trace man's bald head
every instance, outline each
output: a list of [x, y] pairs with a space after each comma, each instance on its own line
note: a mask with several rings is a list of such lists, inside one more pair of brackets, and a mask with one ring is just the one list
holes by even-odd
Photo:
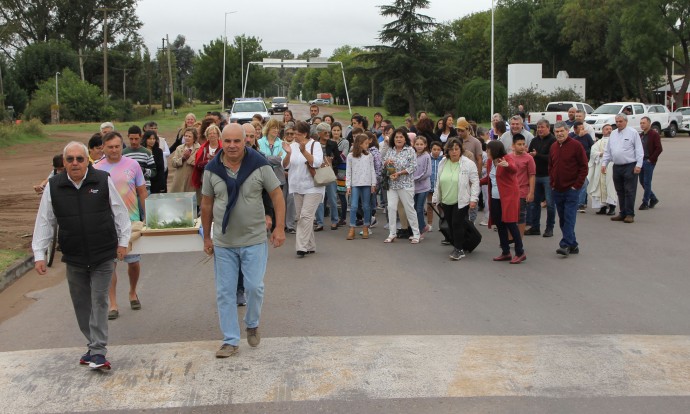
[[232, 123], [225, 126], [222, 132], [221, 139], [224, 155], [227, 161], [232, 162], [240, 162], [244, 155], [244, 151], [246, 136], [244, 128], [240, 124]]
[[241, 125], [245, 133], [245, 141], [246, 145], [251, 146], [253, 146], [258, 138], [256, 130], [254, 126], [250, 123], [246, 123]]
[[221, 138], [222, 140], [228, 137], [235, 137], [240, 136], [244, 139], [246, 135], [244, 127], [242, 125], [235, 123], [230, 123], [225, 126], [222, 131]]

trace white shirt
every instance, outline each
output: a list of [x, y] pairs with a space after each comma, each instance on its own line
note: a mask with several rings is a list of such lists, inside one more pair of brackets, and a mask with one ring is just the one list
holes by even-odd
[[[49, 187], [50, 183], [47, 183], [41, 199], [33, 234], [32, 249], [34, 253], [35, 261], [45, 260], [45, 253], [49, 247], [54, 234], [54, 227], [56, 224], [56, 218], [54, 214], [50, 189]], [[128, 247], [131, 231], [131, 224], [128, 211], [122, 199], [118, 193], [111, 178], [108, 176], [109, 198], [114, 217], [116, 230], [118, 235], [118, 246], [124, 247]], [[79, 190], [84, 180], [79, 183], [75, 183], [68, 175], [69, 181]]]
[[[325, 186], [315, 187], [313, 178], [309, 172], [306, 164], [307, 160], [301, 152], [299, 144], [296, 142], [290, 143], [291, 151], [288, 178], [290, 193], [305, 194], [315, 193], [325, 195]], [[312, 153], [314, 159], [312, 166], [319, 169], [323, 162], [323, 152], [320, 144], [311, 139], [306, 144], [305, 149], [307, 153]], [[314, 143], [313, 148], [312, 152], [312, 143]]]
[[635, 162], [637, 167], [641, 167], [643, 163], [644, 152], [640, 137], [636, 130], [631, 127], [627, 127], [622, 130], [614, 129], [611, 134], [602, 159], [602, 165], [606, 167], [611, 160], [615, 165], [623, 165]]
[[165, 138], [159, 136], [159, 146], [161, 147], [163, 154], [164, 166], [164, 168], [167, 172], [168, 168], [168, 158], [171, 154], [169, 147], [165, 139]]

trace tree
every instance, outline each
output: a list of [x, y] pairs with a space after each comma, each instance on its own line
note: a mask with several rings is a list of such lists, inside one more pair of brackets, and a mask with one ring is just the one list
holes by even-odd
[[379, 6], [381, 16], [396, 18], [392, 22], [386, 23], [378, 34], [383, 45], [367, 47], [372, 52], [362, 56], [367, 60], [376, 64], [377, 70], [376, 76], [380, 79], [386, 79], [386, 86], [394, 88], [406, 99], [411, 117], [416, 117], [416, 101], [423, 92], [426, 80], [435, 76], [435, 66], [432, 52], [424, 41], [424, 37], [435, 27], [434, 19], [428, 16], [417, 13], [417, 9], [428, 9], [430, 0], [396, 0], [390, 5]]
[[178, 87], [181, 91], [183, 84], [187, 82], [193, 70], [193, 60], [195, 56], [194, 50], [188, 45], [186, 45], [186, 38], [182, 35], [178, 35], [171, 44], [171, 51], [175, 58], [176, 65], [173, 69], [177, 72], [175, 77], [179, 82]]
[[[64, 69], [59, 81], [60, 115], [62, 120], [81, 121], [97, 121], [103, 119], [103, 100], [100, 88], [87, 82], [83, 82], [77, 74], [69, 69]], [[51, 115], [51, 107], [55, 102], [55, 80], [54, 75], [39, 83], [38, 87], [26, 109], [25, 115], [26, 119], [37, 118], [45, 123], [50, 121]]]
[[38, 87], [37, 83], [53, 76], [57, 72], [67, 68], [78, 71], [78, 59], [76, 53], [66, 41], [51, 40], [46, 42], [38, 42], [25, 47], [21, 52], [17, 54], [14, 64], [14, 77], [21, 88], [25, 90], [29, 95], [35, 91]]
[[[0, 39], [0, 48], [8, 54], [34, 43], [52, 40], [66, 40], [74, 50], [90, 50], [103, 43], [103, 26], [104, 12], [97, 10], [104, 7], [104, 2], [100, 0], [36, 0], [30, 1], [0, 0], [0, 26], [6, 28], [6, 32]], [[109, 43], [114, 44], [121, 41], [140, 44], [141, 39], [137, 31], [141, 28], [142, 24], [136, 13], [136, 0], [109, 0], [105, 6], [107, 8]]]

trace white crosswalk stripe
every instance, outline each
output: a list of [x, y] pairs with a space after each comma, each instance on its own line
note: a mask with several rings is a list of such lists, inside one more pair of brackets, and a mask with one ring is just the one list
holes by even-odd
[[77, 364], [81, 349], [70, 348], [7, 352], [0, 353], [0, 396], [4, 412], [18, 413], [29, 412], [36, 413], [188, 407], [261, 402], [369, 399], [507, 396], [566, 398], [573, 397], [690, 396], [690, 336], [597, 335], [593, 336], [378, 336], [342, 337], [264, 338], [259, 348], [251, 348], [243, 341], [239, 355], [228, 359], [214, 359], [218, 341], [112, 346], [109, 356], [114, 368], [107, 372], [96, 372]]

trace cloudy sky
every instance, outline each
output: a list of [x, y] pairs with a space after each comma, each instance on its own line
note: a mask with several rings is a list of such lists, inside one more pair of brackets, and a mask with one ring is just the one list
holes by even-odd
[[[249, 2], [210, 0], [195, 2], [171, 2], [167, 0], [140, 0], [136, 11], [144, 25], [141, 31], [147, 46], [153, 50], [161, 45], [161, 38], [168, 34], [171, 41], [179, 34], [185, 35], [189, 45], [197, 51], [212, 40], [223, 36], [225, 12], [238, 11], [227, 16], [227, 29], [229, 38], [243, 33], [248, 36], [255, 36], [261, 39], [264, 50], [288, 49], [296, 54], [310, 48], [322, 48], [322, 56], [329, 56], [335, 48], [343, 45], [366, 46], [378, 43], [377, 37], [381, 26], [391, 20], [380, 17], [377, 5], [390, 4], [393, 0], [268, 0]], [[491, 0], [431, 0], [429, 9], [421, 11], [441, 22], [450, 21], [475, 12], [491, 9]]]

